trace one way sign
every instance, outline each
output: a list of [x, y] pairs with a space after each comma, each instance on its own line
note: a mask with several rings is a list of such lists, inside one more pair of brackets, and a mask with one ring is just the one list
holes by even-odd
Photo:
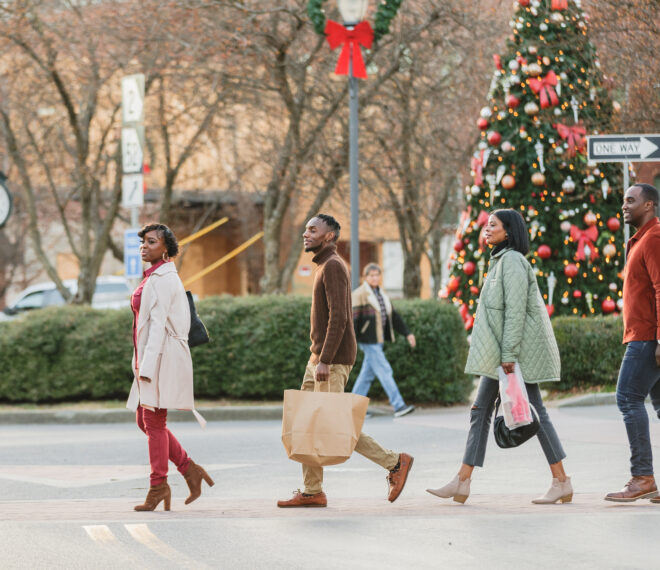
[[635, 162], [660, 161], [660, 134], [639, 134], [635, 135], [600, 135], [587, 137], [588, 159], [595, 162]]

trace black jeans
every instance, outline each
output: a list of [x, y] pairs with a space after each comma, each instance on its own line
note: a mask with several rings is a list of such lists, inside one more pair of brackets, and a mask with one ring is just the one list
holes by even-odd
[[[471, 409], [470, 418], [470, 426], [463, 463], [469, 465], [482, 467], [484, 462], [489, 430], [491, 423], [495, 404], [499, 390], [499, 381], [482, 376], [475, 401]], [[553, 464], [563, 460], [566, 456], [553, 425], [544, 406], [538, 384], [525, 383], [530, 402], [534, 407], [539, 416], [540, 426], [537, 436], [549, 464]]]
[[632, 341], [628, 343], [626, 349], [619, 373], [616, 396], [618, 408], [623, 415], [629, 442], [631, 454], [631, 472], [632, 476], [653, 475], [652, 449], [650, 439], [648, 414], [644, 403], [646, 398], [649, 394], [656, 412], [660, 418], [660, 369], [657, 365], [655, 358], [655, 352], [658, 342], [654, 341]]

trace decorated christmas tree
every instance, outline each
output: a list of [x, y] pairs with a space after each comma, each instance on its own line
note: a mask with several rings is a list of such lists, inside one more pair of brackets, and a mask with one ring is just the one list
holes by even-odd
[[620, 214], [622, 199], [620, 166], [611, 163], [598, 165], [587, 163], [585, 135], [608, 132], [614, 107], [605, 88], [595, 48], [588, 38], [588, 19], [583, 12], [579, 0], [517, 0], [511, 25], [512, 32], [503, 55], [494, 54], [495, 68], [486, 106], [481, 111], [477, 123], [481, 135], [471, 163], [472, 184], [466, 188], [466, 209], [460, 220], [450, 264], [451, 274], [443, 295], [458, 305], [467, 326], [470, 330], [487, 265], [487, 247], [482, 232], [490, 211], [499, 208], [519, 209], [529, 228], [531, 249], [528, 258], [537, 272], [539, 284], [550, 314], [578, 315], [609, 314], [620, 308], [623, 260], [623, 225]]

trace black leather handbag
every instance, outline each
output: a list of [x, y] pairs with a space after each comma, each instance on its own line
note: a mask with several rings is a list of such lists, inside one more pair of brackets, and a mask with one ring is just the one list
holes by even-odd
[[188, 338], [188, 343], [190, 348], [210, 342], [210, 340], [207, 329], [199, 317], [195, 308], [193, 297], [190, 291], [186, 291], [190, 310], [191, 322]]
[[509, 429], [505, 424], [504, 417], [498, 414], [499, 408], [501, 401], [498, 395], [496, 403], [494, 424], [493, 427], [494, 436], [497, 444], [500, 448], [508, 448], [517, 447], [536, 435], [539, 430], [540, 426], [539, 416], [534, 407], [530, 404], [533, 420], [530, 424], [513, 429]]

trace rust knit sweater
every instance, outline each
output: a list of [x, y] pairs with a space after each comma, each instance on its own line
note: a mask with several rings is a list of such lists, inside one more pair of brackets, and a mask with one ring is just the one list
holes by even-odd
[[353, 325], [350, 280], [349, 272], [345, 264], [336, 251], [336, 244], [332, 243], [322, 248], [313, 258], [313, 262], [318, 265], [314, 280], [310, 324], [311, 352], [320, 357], [320, 362], [327, 364], [338, 364], [353, 365], [356, 357], [357, 347]]

